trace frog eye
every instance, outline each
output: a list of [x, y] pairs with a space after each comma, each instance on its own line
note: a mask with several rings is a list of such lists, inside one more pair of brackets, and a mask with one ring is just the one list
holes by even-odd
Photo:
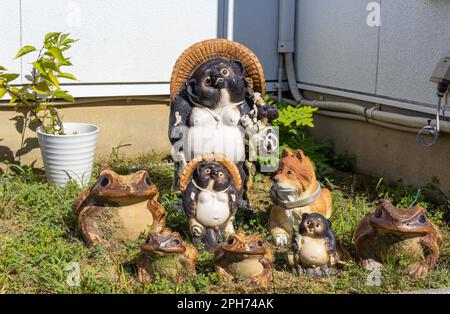
[[205, 78], [204, 81], [205, 85], [210, 86], [211, 84], [211, 79], [209, 76]]
[[152, 186], [152, 183], [149, 176], [148, 175], [145, 179], [145, 183], [150, 186], [151, 184]]
[[175, 239], [172, 241], [173, 245], [178, 246], [180, 245], [180, 240], [176, 239]]
[[420, 215], [418, 221], [419, 219], [419, 222], [423, 224], [424, 222], [425, 224], [426, 218], [424, 215]]
[[228, 69], [224, 68], [222, 69], [221, 70], [221, 74], [225, 76], [228, 76], [229, 74], [229, 73]]
[[208, 174], [211, 172], [211, 168], [210, 170], [209, 168], [205, 170], [205, 173]]
[[231, 245], [235, 243], [235, 239], [233, 237], [229, 237], [227, 241], [228, 244]]
[[257, 241], [257, 246], [260, 247], [264, 246], [263, 245], [262, 241], [260, 240]]
[[104, 187], [108, 186], [110, 182], [110, 179], [107, 177], [106, 177], [102, 179], [100, 183], [101, 186]]

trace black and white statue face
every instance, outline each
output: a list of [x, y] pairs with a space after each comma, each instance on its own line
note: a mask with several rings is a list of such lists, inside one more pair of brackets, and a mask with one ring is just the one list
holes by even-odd
[[210, 162], [212, 163], [203, 163], [199, 165], [194, 173], [193, 178], [198, 185], [203, 188], [207, 188], [211, 183], [213, 191], [222, 191], [229, 187], [231, 183], [231, 177], [227, 169], [222, 165], [218, 163]]
[[218, 58], [206, 62], [196, 69], [187, 82], [187, 90], [190, 98], [194, 102], [210, 109], [214, 109], [219, 102], [224, 90], [228, 92], [230, 102], [235, 103], [242, 102], [245, 98], [246, 90], [244, 76], [244, 67], [240, 61], [228, 61], [222, 58]]

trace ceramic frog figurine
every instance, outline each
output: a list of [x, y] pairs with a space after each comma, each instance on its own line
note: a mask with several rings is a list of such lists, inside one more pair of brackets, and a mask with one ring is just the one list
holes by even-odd
[[426, 276], [431, 269], [436, 263], [439, 256], [442, 237], [439, 231], [428, 219], [426, 215], [426, 211], [422, 206], [417, 206], [407, 209], [402, 209], [394, 207], [388, 200], [381, 200], [379, 205], [374, 213], [369, 214], [361, 220], [357, 227], [355, 234], [356, 246], [358, 255], [362, 262], [363, 269], [372, 269], [375, 265], [389, 261], [394, 262], [402, 260], [408, 262], [409, 274], [416, 277], [421, 277]]
[[236, 233], [230, 234], [227, 240], [219, 245], [214, 252], [214, 261], [217, 271], [222, 279], [226, 281], [235, 281], [254, 284], [266, 288], [273, 278], [273, 256], [268, 246], [264, 244], [259, 234], [255, 234], [247, 236], [243, 230], [240, 230]]
[[138, 259], [138, 279], [142, 282], [148, 282], [157, 274], [165, 277], [175, 283], [179, 283], [189, 276], [192, 276], [196, 274], [195, 266], [198, 258], [198, 252], [192, 245], [184, 241], [179, 234], [168, 229], [164, 229], [161, 233], [149, 233], [145, 243], [141, 245], [141, 253]]
[[119, 175], [105, 164], [101, 169], [99, 176], [92, 186], [86, 189], [74, 202], [75, 211], [78, 216], [78, 225], [82, 235], [89, 246], [101, 244], [108, 248], [123, 241], [136, 241], [141, 234], [151, 231], [161, 231], [165, 225], [165, 209], [158, 201], [159, 194], [156, 186], [151, 182], [148, 172], [143, 170], [129, 175]]

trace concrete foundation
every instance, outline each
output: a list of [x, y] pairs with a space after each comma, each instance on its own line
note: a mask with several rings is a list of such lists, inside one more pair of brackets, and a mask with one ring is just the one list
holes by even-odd
[[[167, 137], [169, 109], [168, 102], [163, 100], [157, 101], [135, 100], [131, 101], [119, 100], [85, 104], [65, 106], [58, 107], [65, 122], [80, 122], [96, 124], [100, 129], [96, 153], [96, 159], [108, 157], [113, 147], [123, 144], [131, 144], [131, 146], [122, 148], [120, 152], [130, 156], [152, 152], [170, 152], [171, 147]], [[18, 160], [25, 165], [37, 159], [37, 166], [42, 166], [42, 160], [35, 132], [28, 128], [25, 133], [24, 140], [25, 146], [21, 150], [21, 133], [17, 130], [21, 128], [20, 116], [9, 108], [0, 107], [0, 160]]]

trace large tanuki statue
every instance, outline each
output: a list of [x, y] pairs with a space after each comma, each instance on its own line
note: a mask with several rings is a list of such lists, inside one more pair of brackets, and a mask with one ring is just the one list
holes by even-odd
[[[172, 154], [176, 164], [174, 190], [179, 190], [179, 178], [187, 163], [194, 158], [203, 154], [214, 153], [224, 155], [237, 165], [242, 181], [245, 182], [252, 164], [248, 162], [248, 133], [257, 134], [256, 138], [260, 138], [265, 145], [264, 149], [270, 153], [275, 151], [277, 142], [273, 132], [263, 132], [268, 129], [267, 123], [278, 116], [277, 108], [266, 105], [262, 98], [265, 92], [265, 84], [263, 70], [256, 56], [247, 48], [239, 43], [223, 39], [213, 39], [197, 43], [184, 51], [177, 61], [173, 70], [171, 81], [171, 109], [169, 121], [169, 138], [173, 146]], [[238, 207], [246, 207], [245, 194], [246, 188], [237, 197]]]

